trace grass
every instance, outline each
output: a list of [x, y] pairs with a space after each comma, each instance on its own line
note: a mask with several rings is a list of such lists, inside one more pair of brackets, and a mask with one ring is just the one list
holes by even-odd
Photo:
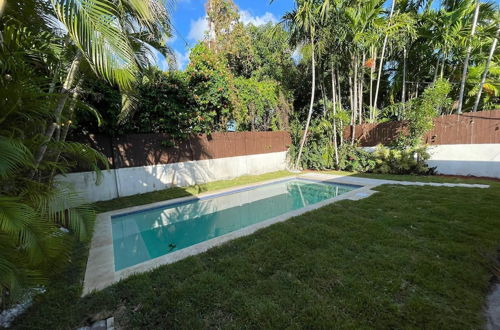
[[484, 184], [491, 184], [492, 181], [500, 181], [500, 180], [496, 179], [490, 179], [477, 177], [457, 176], [433, 175], [424, 176], [420, 175], [410, 175], [388, 174], [366, 173], [348, 172], [342, 171], [328, 170], [326, 171], [321, 171], [321, 173], [333, 174], [375, 179], [416, 182], [417, 181], [424, 182], [447, 183], [467, 183], [471, 184], [475, 183]]
[[[18, 321], [15, 327], [21, 329], [69, 329], [88, 324], [92, 320], [114, 315], [119, 327], [140, 329], [177, 328], [348, 328], [405, 328], [478, 329], [484, 326], [483, 307], [500, 238], [500, 183], [492, 181], [490, 189], [443, 187], [419, 187], [387, 185], [376, 188], [380, 193], [359, 201], [341, 201], [272, 226], [209, 251], [128, 279], [84, 298], [79, 298], [86, 252], [83, 247], [75, 248], [73, 263]], [[227, 182], [210, 187], [226, 187]]]

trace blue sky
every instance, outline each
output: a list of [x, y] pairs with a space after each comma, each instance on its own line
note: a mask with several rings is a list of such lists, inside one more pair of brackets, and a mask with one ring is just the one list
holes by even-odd
[[[177, 0], [175, 7], [172, 13], [172, 17], [175, 34], [168, 44], [174, 49], [180, 69], [184, 68], [188, 62], [189, 48], [195, 45], [197, 41], [201, 39], [206, 28], [205, 12], [204, 5], [206, 0]], [[240, 10], [240, 14], [241, 20], [245, 23], [252, 23], [256, 25], [264, 24], [270, 21], [277, 22], [284, 12], [293, 8], [293, 0], [275, 0], [270, 5], [269, 0], [233, 0]], [[158, 66], [165, 71], [167, 68], [164, 58], [160, 55], [158, 59]]]

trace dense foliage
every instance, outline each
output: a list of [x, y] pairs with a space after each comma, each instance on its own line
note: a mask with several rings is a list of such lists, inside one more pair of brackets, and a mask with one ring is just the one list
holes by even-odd
[[[103, 79], [116, 85], [122, 93], [121, 117], [133, 106], [133, 86], [149, 55], [144, 50], [155, 46], [168, 36], [168, 15], [155, 0], [139, 2], [131, 1], [92, 1], [83, 6], [77, 1], [10, 1], [0, 7], [0, 303], [3, 308], [18, 298], [26, 288], [43, 285], [51, 274], [67, 262], [73, 241], [90, 239], [95, 212], [72, 188], [58, 180], [58, 174], [63, 174], [77, 167], [97, 171], [95, 178], [99, 180], [99, 168], [107, 168], [107, 159], [96, 151], [84, 145], [66, 140], [76, 114], [83, 112], [92, 114], [91, 120], [100, 122], [101, 118], [94, 108], [81, 101], [82, 88], [87, 80]], [[144, 35], [137, 36], [130, 25], [144, 30]]]
[[[399, 174], [430, 174], [434, 172], [424, 163], [429, 157], [426, 151], [426, 147], [422, 145], [422, 136], [433, 127], [433, 121], [440, 108], [450, 105], [451, 100], [447, 97], [451, 88], [449, 83], [443, 80], [438, 80], [424, 91], [422, 95], [406, 103], [402, 115], [406, 127], [389, 147], [378, 146], [375, 152], [370, 152], [359, 147], [351, 140], [347, 141], [342, 138], [343, 128], [350, 122], [344, 111], [333, 111], [330, 102], [326, 101], [325, 112], [321, 118], [313, 119], [308, 134], [300, 164], [300, 168], [305, 168], [322, 170], [327, 169], [335, 169], [348, 171]], [[300, 121], [294, 120], [291, 126], [292, 145], [289, 151], [289, 158], [296, 159], [298, 147], [303, 130]], [[334, 136], [332, 122], [338, 124], [340, 136]], [[338, 145], [335, 149], [335, 138]]]
[[288, 125], [288, 118], [292, 108], [290, 92], [266, 73], [267, 69], [260, 70], [258, 75], [249, 77], [234, 75], [224, 54], [216, 52], [203, 43], [199, 43], [191, 51], [189, 64], [185, 71], [174, 71], [162, 72], [156, 68], [150, 68], [144, 72], [143, 80], [136, 83], [136, 98], [142, 101], [137, 103], [136, 108], [126, 122], [118, 123], [116, 119], [121, 111], [119, 89], [105, 86], [100, 80], [90, 83], [84, 95], [85, 100], [99, 109], [103, 119], [103, 125], [97, 127], [90, 119], [88, 114], [79, 114], [77, 119], [79, 131], [98, 132], [113, 135], [128, 133], [168, 133], [175, 139], [182, 138], [191, 133], [208, 133], [214, 131], [225, 131], [228, 120], [236, 120], [238, 130], [257, 130], [261, 131], [287, 129]]

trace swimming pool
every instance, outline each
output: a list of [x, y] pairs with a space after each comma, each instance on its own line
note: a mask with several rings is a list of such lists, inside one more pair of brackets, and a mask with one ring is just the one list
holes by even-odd
[[111, 216], [114, 263], [114, 270], [118, 271], [141, 263], [200, 243], [276, 217], [289, 212], [333, 198], [359, 188], [359, 186], [341, 184], [294, 178], [248, 188], [235, 190], [202, 198], [125, 213]]

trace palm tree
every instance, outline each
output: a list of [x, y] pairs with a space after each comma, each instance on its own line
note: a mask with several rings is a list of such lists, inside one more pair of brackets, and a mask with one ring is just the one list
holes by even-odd
[[494, 37], [490, 50], [489, 55], [486, 61], [484, 71], [482, 75], [481, 80], [479, 87], [479, 88], [473, 108], [472, 112], [476, 112], [478, 107], [481, 96], [482, 91], [487, 77], [491, 60], [495, 52], [498, 40], [498, 38], [500, 31], [500, 25], [498, 25], [495, 37]]
[[[8, 21], [10, 15], [4, 15], [2, 19], [5, 24], [2, 29], [3, 41], [0, 47], [0, 62], [4, 64], [0, 69], [0, 135], [0, 302], [15, 299], [24, 287], [43, 284], [49, 273], [66, 260], [70, 242], [69, 235], [64, 233], [60, 228], [68, 229], [77, 239], [84, 240], [90, 236], [94, 212], [89, 205], [85, 205], [80, 197], [63, 184], [55, 185], [45, 178], [37, 180], [30, 179], [29, 172], [35, 167], [33, 151], [44, 132], [44, 127], [40, 124], [49, 118], [57, 99], [47, 88], [50, 81], [47, 68], [59, 60], [55, 53], [57, 38], [46, 31], [31, 31], [16, 20]], [[50, 141], [48, 148], [51, 158], [38, 164], [47, 174], [55, 170], [59, 173], [67, 171], [77, 163], [89, 165], [89, 169], [98, 170], [107, 163], [105, 157], [92, 149], [78, 143]], [[57, 152], [64, 161], [55, 162], [51, 157]]]
[[460, 87], [459, 95], [457, 112], [458, 114], [462, 113], [463, 99], [464, 95], [465, 83], [467, 76], [467, 71], [470, 57], [472, 49], [472, 40], [475, 34], [479, 13], [480, 6], [480, 2], [481, 1], [477, 0], [476, 3], [473, 19], [470, 37], [465, 59], [464, 62]]
[[[99, 168], [107, 168], [107, 159], [100, 153], [82, 144], [64, 141], [69, 127], [60, 128], [59, 123], [65, 118], [67, 125], [73, 112], [91, 108], [77, 101], [79, 82], [89, 75], [88, 70], [118, 85], [126, 93], [130, 93], [138, 72], [145, 66], [150, 46], [166, 51], [162, 38], [168, 36], [168, 17], [163, 6], [155, 1], [109, 0], [91, 0], [44, 1], [27, 0], [8, 2], [0, 19], [2, 41], [0, 45], [0, 124], [0, 304], [13, 299], [26, 287], [43, 284], [51, 273], [66, 261], [74, 238], [84, 241], [90, 237], [95, 214], [92, 208], [67, 186], [53, 180], [55, 174], [65, 173], [77, 165], [97, 172], [96, 181], [100, 179]], [[61, 86], [60, 93], [55, 92]]]
[[[385, 53], [388, 39], [388, 32], [386, 32], [383, 43], [382, 48], [381, 54], [379, 62], [379, 66], [376, 85], [375, 94], [373, 103], [373, 107], [376, 109], [377, 108], [377, 104], [379, 92], [380, 82], [381, 79], [384, 60]], [[391, 23], [391, 19], [393, 15], [396, 0], [392, 0], [391, 8], [390, 13], [388, 19], [388, 28], [390, 28]]]
[[115, 1], [109, 0], [51, 0], [54, 14], [66, 30], [66, 38], [69, 42], [64, 46], [72, 51], [73, 57], [60, 91], [60, 97], [53, 111], [54, 121], [48, 124], [45, 134], [45, 139], [35, 154], [35, 169], [39, 165], [45, 154], [48, 142], [52, 138], [75, 83], [79, 72], [82, 61], [86, 62], [98, 76], [118, 85], [123, 92], [121, 120], [130, 112], [134, 104], [132, 85], [137, 77], [141, 67], [150, 56], [145, 55], [151, 48], [155, 48], [166, 55], [170, 54], [165, 44], [167, 39], [170, 35], [170, 25], [169, 16], [165, 6], [156, 0], [146, 0], [142, 1], [124, 0]]
[[311, 80], [311, 95], [309, 109], [304, 132], [301, 140], [297, 157], [295, 164], [295, 169], [299, 168], [303, 148], [306, 141], [313, 110], [315, 95], [316, 83], [315, 60], [315, 43], [316, 33], [320, 20], [321, 5], [320, 7], [316, 0], [299, 0], [295, 11], [287, 13], [282, 17], [282, 22], [288, 26], [291, 31], [292, 37], [292, 43], [310, 43], [311, 51], [311, 67], [312, 71]]

